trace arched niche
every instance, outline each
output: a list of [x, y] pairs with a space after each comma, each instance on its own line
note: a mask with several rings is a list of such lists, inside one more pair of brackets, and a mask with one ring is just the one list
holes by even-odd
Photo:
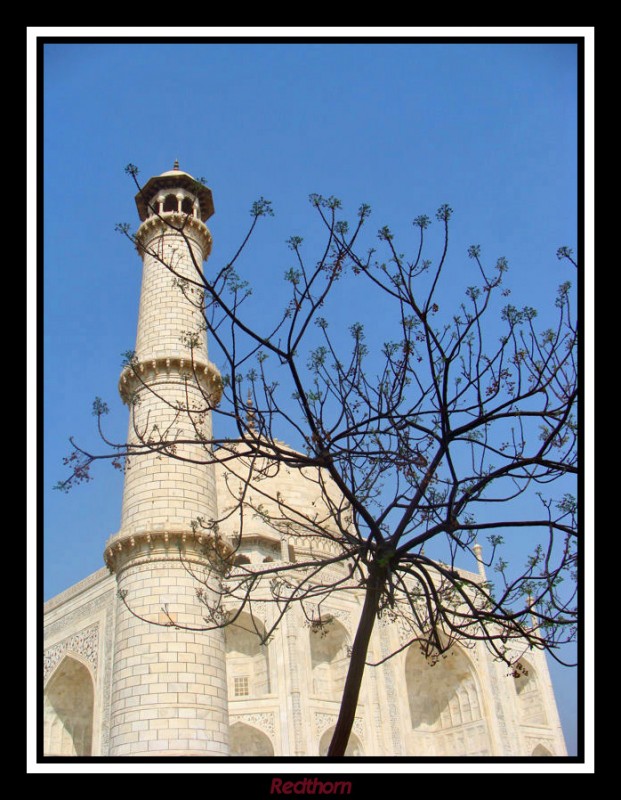
[[[349, 738], [348, 744], [345, 751], [345, 756], [362, 756], [364, 755], [361, 742], [356, 735], [352, 732]], [[335, 726], [332, 727], [326, 730], [321, 737], [319, 745], [319, 755], [323, 757], [327, 755], [329, 746], [333, 736], [335, 728]]]
[[233, 623], [225, 627], [226, 664], [229, 695], [231, 700], [255, 697], [267, 694], [271, 692], [268, 645], [261, 643], [266, 634], [264, 624], [246, 612], [241, 612]]
[[546, 757], [551, 757], [553, 756], [552, 752], [543, 745], [539, 743], [534, 749], [531, 755], [533, 756]]
[[547, 718], [542, 695], [541, 695], [539, 679], [535, 668], [525, 659], [521, 659], [515, 666], [514, 675], [514, 682], [517, 698], [520, 722], [527, 725], [547, 725]]
[[178, 209], [178, 202], [177, 198], [174, 194], [170, 194], [165, 197], [163, 208], [163, 212], [176, 212]]
[[266, 734], [254, 727], [241, 722], [237, 722], [229, 727], [230, 756], [274, 757], [274, 751], [272, 743], [270, 739]]
[[312, 692], [316, 696], [332, 700], [340, 700], [344, 686], [350, 659], [348, 654], [349, 636], [343, 625], [337, 619], [332, 618], [320, 625], [312, 625], [309, 633], [312, 675]]
[[92, 754], [94, 695], [93, 681], [89, 669], [78, 660], [66, 655], [49, 680], [44, 691], [44, 751], [46, 755], [75, 756], [88, 756]]
[[411, 755], [464, 756], [489, 755], [489, 740], [477, 678], [472, 664], [461, 648], [454, 646], [434, 663], [425, 658], [417, 645], [413, 644], [408, 649], [405, 661], [405, 675], [412, 733], [410, 737]]

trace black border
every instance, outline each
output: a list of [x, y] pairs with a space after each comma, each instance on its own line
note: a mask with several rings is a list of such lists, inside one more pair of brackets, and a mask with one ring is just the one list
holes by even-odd
[[[585, 264], [585, 50], [586, 36], [463, 36], [333, 36], [199, 36], [76, 36], [36, 36], [37, 186], [37, 301], [36, 305], [37, 329], [37, 420], [36, 425], [38, 466], [36, 491], [37, 503], [37, 661], [41, 663], [44, 651], [43, 620], [43, 547], [44, 501], [42, 463], [44, 432], [44, 371], [43, 367], [44, 337], [43, 325], [44, 293], [43, 269], [44, 213], [44, 69], [43, 48], [48, 44], [362, 44], [575, 44], [577, 48], [577, 82], [578, 140], [576, 153], [578, 168], [578, 217], [576, 222], [579, 264]], [[402, 764], [438, 766], [439, 773], [443, 764], [480, 765], [484, 774], [486, 764], [551, 764], [585, 764], [585, 739], [584, 590], [579, 597], [580, 620], [578, 644], [577, 717], [577, 755], [560, 757], [445, 757], [429, 758], [394, 756], [329, 758], [280, 756], [274, 758], [274, 771], [264, 773], [239, 772], [235, 774], [235, 794], [245, 783], [256, 795], [263, 790], [268, 795], [273, 776], [296, 782], [306, 777], [353, 782], [351, 796], [376, 788], [385, 788], [383, 765]], [[235, 764], [272, 763], [271, 758], [241, 757], [224, 760], [216, 757], [55, 757], [43, 755], [43, 674], [39, 671], [37, 679], [37, 764], [154, 764], [231, 764], [231, 771], [211, 774], [223, 779], [235, 771]], [[579, 508], [585, 509], [585, 395], [583, 383], [579, 389], [579, 427], [580, 433], [578, 490]], [[579, 340], [579, 363], [584, 366], [585, 350], [584, 333], [585, 283], [584, 270], [578, 272]], [[342, 773], [323, 773], [322, 763], [378, 764], [378, 774], [362, 772]], [[579, 586], [585, 587], [584, 552], [582, 547], [579, 552]], [[287, 765], [304, 764], [314, 765], [308, 770], [289, 772]], [[445, 773], [441, 779], [478, 774], [470, 771]], [[510, 775], [522, 776], [528, 771], [502, 772], [503, 780]], [[585, 528], [583, 518], [579, 525], [579, 537], [582, 542]], [[408, 773], [394, 772], [392, 776], [405, 781]], [[418, 773], [416, 780], [433, 777], [433, 773]], [[537, 773], [537, 781], [551, 774]], [[166, 774], [158, 774], [158, 778], [167, 778]]]

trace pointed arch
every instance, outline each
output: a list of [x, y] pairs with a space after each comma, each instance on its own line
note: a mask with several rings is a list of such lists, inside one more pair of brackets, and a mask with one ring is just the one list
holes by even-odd
[[274, 757], [274, 750], [273, 745], [270, 739], [265, 733], [254, 727], [242, 722], [236, 722], [229, 727], [230, 756]]
[[405, 675], [412, 733], [410, 737], [410, 754], [415, 755], [466, 756], [490, 755], [489, 737], [483, 711], [481, 694], [475, 669], [462, 648], [455, 645], [433, 664], [426, 659], [417, 645], [413, 644], [406, 650]]
[[266, 635], [266, 629], [262, 622], [247, 612], [241, 612], [233, 624], [225, 626], [226, 666], [230, 700], [261, 696], [270, 693], [272, 689], [271, 685], [269, 655], [269, 646], [261, 643]]
[[541, 691], [539, 678], [536, 670], [528, 660], [522, 658], [516, 665], [514, 672], [514, 683], [517, 699], [520, 722], [525, 725], [547, 725], [547, 717], [544, 702]]
[[552, 757], [553, 753], [546, 747], [540, 743], [539, 743], [534, 749], [531, 755], [541, 757]]
[[[345, 756], [363, 756], [364, 754], [361, 742], [353, 731], [350, 735], [347, 747], [345, 751]], [[327, 755], [328, 749], [334, 733], [335, 726], [333, 726], [324, 731], [322, 735], [319, 744], [319, 754], [322, 758]]]
[[343, 625], [338, 620], [330, 618], [321, 625], [312, 625], [309, 633], [312, 676], [312, 692], [316, 696], [332, 700], [340, 700], [342, 694], [349, 664], [349, 635]]
[[71, 655], [66, 655], [57, 667], [48, 681], [44, 691], [44, 751], [46, 755], [79, 756], [88, 756], [92, 754], [94, 699], [94, 683], [89, 669], [86, 664]]
[[163, 212], [176, 212], [178, 209], [178, 201], [176, 195], [172, 194], [168, 194], [165, 198], [163, 206]]

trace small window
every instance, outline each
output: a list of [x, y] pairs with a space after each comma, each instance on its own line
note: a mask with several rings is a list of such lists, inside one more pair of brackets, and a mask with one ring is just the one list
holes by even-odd
[[189, 198], [185, 197], [182, 201], [182, 211], [187, 214], [193, 214], [193, 201]]
[[235, 557], [235, 558], [233, 562], [235, 566], [239, 565], [250, 564], [251, 562], [249, 557], [245, 555], [241, 554], [240, 554]]
[[249, 696], [249, 681], [248, 676], [239, 676], [234, 678], [234, 696], [237, 697], [245, 696]]

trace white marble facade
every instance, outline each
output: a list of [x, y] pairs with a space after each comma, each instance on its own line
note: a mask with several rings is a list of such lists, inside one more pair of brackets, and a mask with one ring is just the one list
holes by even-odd
[[[234, 625], [207, 633], [200, 631], [201, 608], [196, 599], [197, 581], [207, 578], [199, 544], [191, 534], [191, 521], [225, 510], [232, 500], [223, 470], [148, 456], [135, 460], [126, 477], [120, 528], [105, 544], [105, 567], [51, 600], [45, 605], [44, 753], [53, 756], [88, 756], [317, 757], [325, 755], [336, 720], [351, 647], [363, 599], [359, 588], [337, 594], [318, 609], [307, 606], [307, 615], [331, 620], [320, 630], [308, 622], [300, 607], [292, 606], [266, 645], [256, 633], [269, 628], [276, 612], [262, 588]], [[479, 643], [473, 648], [454, 647], [432, 667], [413, 644], [379, 667], [367, 668], [347, 755], [382, 757], [564, 756], [566, 751], [544, 654], [530, 650], [513, 674]], [[145, 257], [135, 360], [122, 374], [119, 391], [132, 408], [129, 441], [147, 418], [164, 427], [179, 396], [188, 397], [188, 375], [218, 403], [218, 371], [208, 358], [205, 335], [189, 347], [182, 333], [196, 328], [196, 310], [180, 300], [156, 258]], [[204, 223], [214, 210], [209, 189], [197, 189], [192, 177], [176, 168], [150, 180], [137, 203], [141, 220], [140, 241], [177, 260], [178, 272], [191, 274], [192, 262], [143, 199], [147, 196], [161, 214], [192, 214], [185, 229], [197, 261], [208, 258], [212, 238]], [[256, 522], [247, 525], [238, 553], [239, 564], [293, 562], [318, 551], [326, 542], [292, 532], [284, 539], [251, 514]], [[272, 478], [274, 488], [303, 510], [318, 502], [305, 478], [283, 469]], [[375, 625], [368, 660], [380, 661], [403, 645], [403, 630], [384, 618]], [[154, 626], [135, 615], [158, 620], [165, 606], [180, 628]], [[191, 421], [210, 436], [211, 415]], [[132, 614], [117, 595], [120, 588], [131, 600]], [[149, 387], [166, 396], [167, 404], [158, 403]], [[189, 462], [200, 446], [188, 445]], [[186, 564], [178, 557], [182, 546]]]
[[[521, 659], [516, 678], [505, 665], [491, 659], [483, 644], [471, 649], [456, 647], [431, 667], [414, 644], [378, 668], [367, 668], [348, 755], [383, 756], [492, 756], [567, 755], [544, 654], [534, 651]], [[269, 602], [253, 602], [254, 619], [244, 612], [236, 625], [225, 628], [223, 662], [226, 680], [227, 745], [221, 756], [324, 756], [337, 715], [350, 646], [362, 600], [353, 593], [344, 594], [324, 613], [333, 617], [324, 636], [303, 620], [299, 609], [291, 609], [266, 647], [252, 631], [269, 621], [274, 612]], [[104, 568], [45, 604], [45, 753], [52, 755], [110, 755], [115, 658], [114, 644], [119, 612], [116, 578]], [[201, 652], [199, 646], [181, 648], [177, 632], [142, 624], [145, 636], [163, 638], [160, 652], [170, 659], [153, 658], [136, 671], [127, 694], [129, 700], [116, 738], [125, 736], [126, 754], [169, 755], [171, 751], [202, 756], [200, 742], [205, 733], [201, 713], [210, 706], [196, 696], [183, 697], [177, 659]], [[402, 644], [395, 625], [380, 620], [373, 636], [369, 657], [377, 661]], [[148, 745], [159, 740], [149, 736], [149, 723], [175, 722], [179, 744], [166, 751]], [[154, 708], [143, 688], [159, 669], [168, 674], [168, 695], [162, 707]], [[261, 551], [255, 541], [249, 556]], [[134, 731], [122, 726], [135, 719]]]

